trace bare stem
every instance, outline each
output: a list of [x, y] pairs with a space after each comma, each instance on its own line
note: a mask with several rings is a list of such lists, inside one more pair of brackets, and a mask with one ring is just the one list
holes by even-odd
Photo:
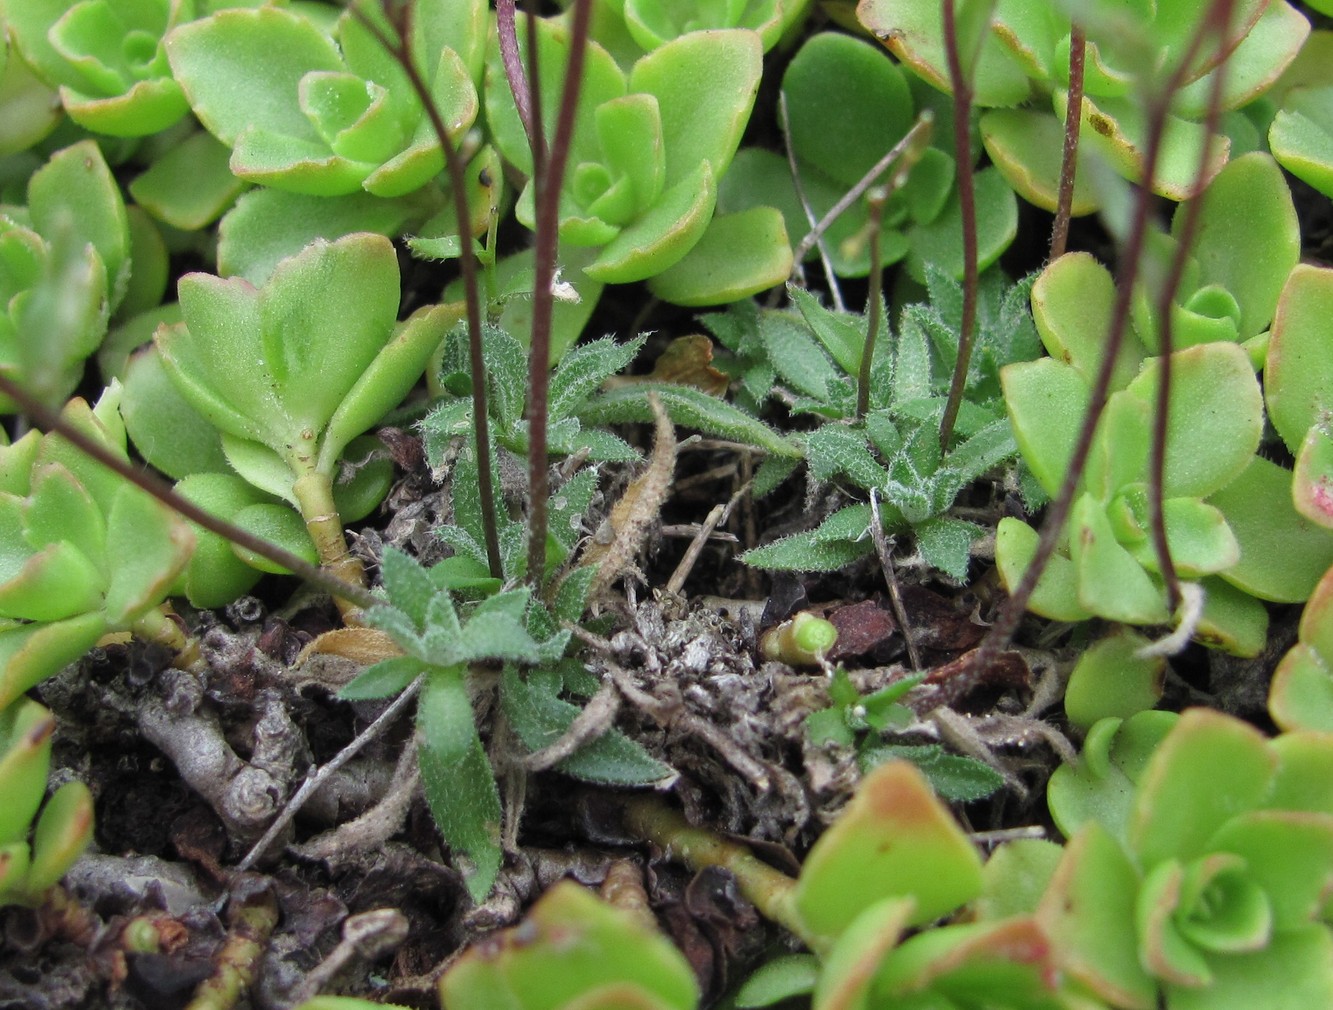
[[[591, 15], [591, 0], [575, 0], [570, 31], [569, 55], [554, 135], [548, 157], [540, 161], [534, 149], [536, 236], [529, 371], [528, 419], [529, 429], [529, 500], [528, 581], [539, 585], [545, 570], [548, 491], [547, 411], [550, 362], [550, 344], [559, 223], [559, 197], [571, 145]], [[535, 38], [529, 46], [530, 57], [536, 58]], [[535, 87], [536, 71], [532, 70], [532, 79]]]
[[820, 240], [830, 225], [872, 186], [889, 168], [902, 159], [891, 189], [900, 187], [913, 166], [917, 163], [929, 144], [933, 125], [933, 114], [928, 110], [923, 110], [908, 133], [869, 170], [818, 222], [795, 248], [794, 261], [799, 263]]
[[46, 406], [9, 378], [0, 373], [0, 392], [12, 398], [40, 429], [58, 434], [86, 454], [196, 524], [292, 572], [307, 582], [333, 595], [367, 609], [381, 601], [363, 587], [347, 582], [291, 553], [205, 510], [177, 493], [161, 478], [120, 458], [94, 439], [64, 421], [60, 415]]
[[884, 207], [890, 193], [885, 187], [873, 192], [868, 201], [870, 212], [869, 224], [870, 228], [869, 246], [870, 266], [867, 313], [867, 331], [858, 374], [858, 385], [856, 407], [856, 420], [862, 420], [869, 408], [871, 374], [877, 336], [881, 321], [883, 278], [883, 266], [881, 258], [881, 231]]
[[977, 290], [977, 246], [975, 193], [969, 129], [972, 95], [971, 83], [962, 65], [953, 0], [942, 0], [943, 32], [953, 98], [954, 138], [959, 200], [962, 220], [964, 264], [962, 317], [957, 357], [940, 429], [940, 445], [947, 450], [963, 397], [974, 342]]
[[489, 569], [492, 577], [501, 578], [503, 574], [498, 535], [497, 510], [489, 450], [490, 441], [487, 405], [487, 379], [482, 346], [482, 319], [476, 259], [474, 252], [463, 160], [449, 136], [438, 107], [412, 58], [410, 50], [411, 6], [404, 6], [395, 19], [386, 3], [383, 8], [398, 36], [394, 40], [355, 7], [358, 18], [402, 68], [422, 104], [443, 151], [449, 175], [460, 242], [460, 260], [468, 319], [469, 357], [473, 396], [473, 428], [477, 444], [478, 485], [482, 509], [482, 524]]
[[[784, 142], [784, 148], [796, 195], [810, 229], [807, 238], [814, 235], [814, 245], [817, 250], [825, 275], [834, 309], [843, 313], [846, 309], [837, 279], [823, 236], [823, 231], [806, 194], [791, 138], [786, 92], [782, 90], [779, 94], [778, 105], [779, 116]], [[804, 253], [794, 255], [791, 278], [801, 285], [805, 286], [803, 263]]]
[[[1223, 59], [1213, 72], [1205, 121], [1205, 138], [1190, 198], [1182, 207], [1180, 227], [1168, 272], [1159, 292], [1155, 308], [1158, 329], [1160, 364], [1155, 401], [1153, 433], [1149, 464], [1148, 498], [1151, 535], [1159, 567], [1168, 595], [1168, 607], [1173, 615], [1179, 610], [1182, 599], [1180, 580], [1170, 552], [1164, 518], [1164, 485], [1166, 446], [1174, 354], [1173, 308], [1199, 222], [1207, 169], [1220, 118], [1222, 91], [1228, 63]], [[1235, 0], [1222, 0], [1213, 7], [1205, 26], [1217, 33], [1219, 51], [1228, 49], [1227, 31]]]
[[[1090, 399], [1059, 493], [1047, 508], [1035, 554], [1016, 590], [1012, 593], [980, 646], [973, 654], [972, 667], [984, 670], [1009, 642], [1020, 621], [1038, 581], [1066, 525], [1075, 492], [1084, 471], [1096, 426], [1109, 396], [1111, 379], [1128, 324], [1132, 294], [1141, 267], [1153, 198], [1153, 187], [1171, 98], [1179, 90], [1203, 40], [1204, 31], [1193, 37], [1191, 45], [1163, 88], [1149, 90], [1145, 96], [1147, 132], [1139, 192], [1135, 204], [1130, 230], [1117, 267], [1115, 303], [1101, 363], [1091, 391]], [[1217, 0], [1210, 12], [1209, 23], [1213, 22], [1221, 7], [1229, 8], [1232, 0]]]
[[529, 144], [534, 151], [540, 146], [534, 122], [527, 76], [522, 60], [516, 32], [516, 0], [496, 0], [496, 18], [498, 42], [503, 67], [518, 114], [528, 138]]
[[1066, 251], [1076, 176], [1077, 155], [1079, 146], [1086, 49], [1085, 30], [1075, 22], [1071, 27], [1069, 67], [1069, 85], [1067, 95], [1063, 151], [1056, 212], [1052, 230], [1048, 259], [1054, 261]]
[[765, 917], [783, 926], [815, 950], [820, 946], [818, 938], [809, 933], [791, 903], [795, 880], [757, 859], [749, 848], [706, 829], [691, 826], [680, 813], [668, 807], [657, 797], [636, 796], [625, 800], [624, 825], [637, 836], [654, 843], [664, 849], [668, 857], [681, 860], [697, 871], [710, 866], [726, 869], [734, 875], [741, 892]]

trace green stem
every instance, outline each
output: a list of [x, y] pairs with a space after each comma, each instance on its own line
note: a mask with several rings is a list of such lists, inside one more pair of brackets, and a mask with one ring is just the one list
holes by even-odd
[[863, 420], [869, 408], [870, 394], [870, 383], [877, 336], [881, 320], [883, 280], [883, 266], [881, 258], [881, 232], [884, 207], [889, 195], [887, 187], [872, 191], [868, 199], [870, 214], [870, 270], [867, 311], [867, 334], [859, 369], [856, 408], [856, 420]]
[[160, 477], [123, 459], [80, 429], [65, 422], [59, 413], [47, 407], [7, 376], [0, 374], [0, 393], [13, 399], [41, 430], [56, 433], [87, 455], [166, 505], [185, 518], [241, 547], [292, 571], [299, 577], [338, 598], [362, 607], [371, 607], [379, 601], [360, 584], [341, 581], [301, 558], [207, 511], [177, 493]]
[[943, 30], [953, 102], [955, 152], [964, 255], [963, 302], [958, 353], [940, 429], [940, 448], [947, 452], [964, 393], [974, 341], [978, 278], [978, 258], [975, 192], [971, 153], [970, 130], [972, 91], [969, 73], [976, 59], [969, 60], [968, 71], [964, 69], [960, 49], [953, 0], [943, 0]]
[[1053, 261], [1063, 254], [1066, 250], [1076, 176], [1076, 166], [1080, 132], [1086, 49], [1085, 30], [1076, 23], [1071, 26], [1069, 68], [1069, 85], [1066, 102], [1066, 114], [1057, 207], [1051, 235], [1048, 260]]
[[[253, 983], [269, 939], [279, 920], [278, 903], [270, 885], [256, 883], [253, 878], [243, 878], [243, 883], [234, 887], [228, 910], [229, 933], [218, 954], [214, 973], [200, 984], [186, 1010], [229, 1010], [237, 1004]], [[249, 893], [238, 893], [244, 887]]]
[[783, 926], [812, 949], [819, 951], [820, 939], [808, 932], [794, 906], [795, 880], [759, 860], [748, 847], [721, 837], [710, 830], [691, 826], [680, 813], [669, 807], [656, 797], [636, 796], [627, 801], [623, 816], [624, 825], [633, 833], [661, 847], [669, 858], [680, 860], [696, 870], [712, 866], [732, 872], [742, 894], [767, 918]]
[[[303, 519], [323, 568], [340, 580], [364, 587], [365, 574], [360, 562], [349, 551], [339, 513], [333, 498], [332, 482], [328, 475], [312, 469], [299, 476], [292, 487]], [[349, 603], [339, 598], [334, 598], [345, 620], [355, 608]]]
[[168, 614], [164, 604], [147, 612], [135, 621], [131, 630], [136, 638], [163, 646], [175, 655], [173, 665], [181, 669], [189, 669], [202, 660], [197, 639], [184, 633], [179, 626]]

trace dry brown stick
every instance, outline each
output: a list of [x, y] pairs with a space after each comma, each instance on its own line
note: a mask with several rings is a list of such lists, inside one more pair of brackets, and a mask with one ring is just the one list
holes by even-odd
[[707, 541], [719, 524], [727, 520], [735, 506], [750, 487], [749, 481], [736, 491], [725, 505], [719, 504], [714, 507], [704, 521], [666, 585], [666, 592], [673, 595], [679, 593], [702, 551]]
[[872, 519], [870, 530], [890, 597], [891, 605], [903, 636], [912, 670], [917, 671], [923, 669], [921, 658], [917, 649], [902, 599], [888, 543], [883, 531], [879, 509], [877, 490], [873, 488], [869, 491]]
[[364, 730], [333, 758], [322, 766], [303, 783], [265, 833], [238, 865], [238, 870], [247, 870], [258, 860], [310, 797], [338, 770], [387, 727], [419, 692], [423, 679], [419, 676]]

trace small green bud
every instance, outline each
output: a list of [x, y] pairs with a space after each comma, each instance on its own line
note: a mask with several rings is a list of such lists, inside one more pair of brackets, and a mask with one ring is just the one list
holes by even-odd
[[837, 628], [829, 621], [803, 610], [786, 621], [764, 633], [760, 641], [761, 652], [766, 659], [787, 663], [792, 666], [820, 665], [836, 643], [838, 635]]

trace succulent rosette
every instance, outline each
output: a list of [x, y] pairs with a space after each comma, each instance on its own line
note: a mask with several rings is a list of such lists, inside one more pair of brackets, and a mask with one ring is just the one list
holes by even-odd
[[1333, 937], [1328, 924], [1328, 902], [1333, 876], [1333, 735], [1308, 732], [1289, 733], [1270, 741], [1251, 726], [1212, 710], [1192, 709], [1179, 716], [1158, 711], [1103, 721], [1091, 728], [1080, 760], [1055, 772], [1047, 794], [1054, 819], [1071, 840], [1038, 912], [1058, 946], [1063, 968], [1112, 1005], [1141, 1010], [1165, 1005], [1170, 1010], [1221, 1010], [1333, 1005]]

